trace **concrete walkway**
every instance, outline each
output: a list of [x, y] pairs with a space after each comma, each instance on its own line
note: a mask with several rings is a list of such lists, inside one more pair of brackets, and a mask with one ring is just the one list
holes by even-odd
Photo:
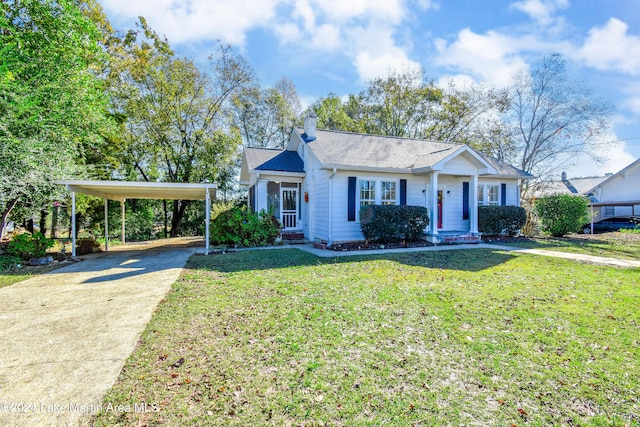
[[[530, 254], [568, 259], [595, 264], [622, 267], [640, 268], [640, 261], [597, 256], [539, 249], [527, 249], [509, 246], [493, 244], [480, 243], [478, 244], [472, 244], [450, 245], [406, 248], [353, 251], [339, 251], [325, 250], [314, 248], [312, 244], [296, 245], [290, 246], [313, 254], [323, 258], [350, 256], [367, 255], [375, 255], [393, 253], [418, 252], [446, 251], [472, 249], [487, 249]], [[274, 249], [283, 247], [284, 246], [273, 247]]]
[[117, 250], [89, 256], [87, 260], [0, 289], [0, 426], [73, 426], [86, 425], [92, 414], [99, 410], [104, 395], [114, 383], [159, 302], [164, 298], [195, 248], [190, 246], [156, 247], [150, 245], [148, 249], [113, 248]]

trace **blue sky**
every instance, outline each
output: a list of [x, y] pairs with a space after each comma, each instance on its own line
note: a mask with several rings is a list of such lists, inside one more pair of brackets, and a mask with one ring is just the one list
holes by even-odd
[[453, 79], [460, 84], [467, 82], [486, 82], [499, 87], [508, 85], [512, 74], [550, 53], [561, 53], [567, 60], [571, 77], [584, 82], [594, 90], [594, 95], [614, 104], [617, 108], [609, 133], [603, 136], [603, 142], [619, 141], [604, 152], [609, 161], [596, 165], [585, 158], [578, 158], [567, 170], [570, 176], [589, 176], [617, 171], [640, 157], [640, 0], [259, 0], [101, 0], [103, 7], [115, 28], [132, 29], [138, 16], [144, 16], [155, 31], [165, 35], [179, 53], [199, 59], [215, 51], [218, 41], [229, 43], [247, 59], [258, 75], [263, 86], [270, 86], [284, 76], [294, 81], [304, 106], [332, 92], [342, 96], [362, 90], [366, 82], [393, 69], [421, 66], [429, 77], [441, 83]]

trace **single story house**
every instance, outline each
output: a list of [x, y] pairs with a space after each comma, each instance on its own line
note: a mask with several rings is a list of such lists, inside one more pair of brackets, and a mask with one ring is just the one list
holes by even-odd
[[544, 182], [534, 194], [534, 198], [554, 194], [573, 194], [588, 197], [592, 213], [592, 219], [594, 223], [613, 217], [621, 217], [640, 216], [640, 158], [614, 174], [608, 174], [602, 177], [572, 178], [567, 178], [567, 174], [563, 172], [559, 181]]
[[362, 240], [359, 218], [360, 207], [369, 204], [402, 204], [426, 206], [430, 213], [430, 227], [425, 232], [428, 241], [439, 243], [447, 236], [478, 237], [478, 205], [520, 205], [520, 181], [531, 178], [530, 174], [480, 153], [466, 145], [404, 138], [379, 136], [336, 131], [316, 130], [316, 117], [311, 115], [305, 120], [304, 129], [294, 129], [287, 146], [282, 150], [248, 147], [243, 151], [240, 184], [248, 187], [248, 203], [254, 211], [272, 211], [287, 231], [296, 231], [312, 242], [334, 243]]

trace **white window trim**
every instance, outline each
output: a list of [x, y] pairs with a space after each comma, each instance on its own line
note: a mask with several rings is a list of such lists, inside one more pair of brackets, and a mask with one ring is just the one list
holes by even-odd
[[[500, 206], [502, 198], [502, 187], [500, 182], [481, 182], [483, 183], [478, 183], [478, 187], [482, 187], [482, 192], [483, 200], [477, 200], [478, 206]], [[488, 191], [488, 187], [497, 187], [498, 191], [497, 192], [497, 204], [489, 204], [488, 201], [489, 200], [488, 196], [489, 192]], [[480, 194], [476, 188], [476, 195]]]
[[361, 206], [360, 189], [360, 185], [361, 181], [375, 181], [375, 198], [374, 205], [382, 205], [382, 182], [395, 182], [396, 191], [395, 206], [400, 204], [400, 178], [392, 178], [370, 177], [362, 176], [364, 177], [357, 177], [356, 192], [356, 222], [360, 222], [360, 210]]

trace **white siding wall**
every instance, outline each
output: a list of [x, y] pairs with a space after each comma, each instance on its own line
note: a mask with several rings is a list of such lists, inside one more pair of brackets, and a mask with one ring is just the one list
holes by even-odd
[[329, 179], [330, 171], [319, 169], [316, 162], [314, 166], [315, 181], [314, 198], [312, 209], [314, 209], [313, 216], [315, 222], [314, 227], [314, 232], [315, 236], [310, 236], [310, 241], [321, 240], [327, 241], [329, 238], [329, 209]]
[[[384, 180], [398, 180], [397, 192], [398, 202], [400, 195], [399, 179], [407, 179], [407, 204], [412, 205], [425, 206], [425, 194], [421, 191], [425, 189], [426, 182], [425, 177], [406, 175], [401, 175], [359, 172], [343, 172], [339, 171], [333, 178], [333, 202], [332, 209], [333, 217], [332, 238], [334, 242], [361, 240], [363, 239], [360, 227], [359, 216], [359, 200], [356, 196], [356, 221], [348, 221], [348, 178], [354, 175], [357, 179]], [[356, 192], [359, 193], [359, 188], [357, 183]]]
[[631, 201], [640, 200], [640, 162], [623, 174], [613, 178], [601, 188], [599, 192], [596, 196], [600, 202], [610, 202]]

